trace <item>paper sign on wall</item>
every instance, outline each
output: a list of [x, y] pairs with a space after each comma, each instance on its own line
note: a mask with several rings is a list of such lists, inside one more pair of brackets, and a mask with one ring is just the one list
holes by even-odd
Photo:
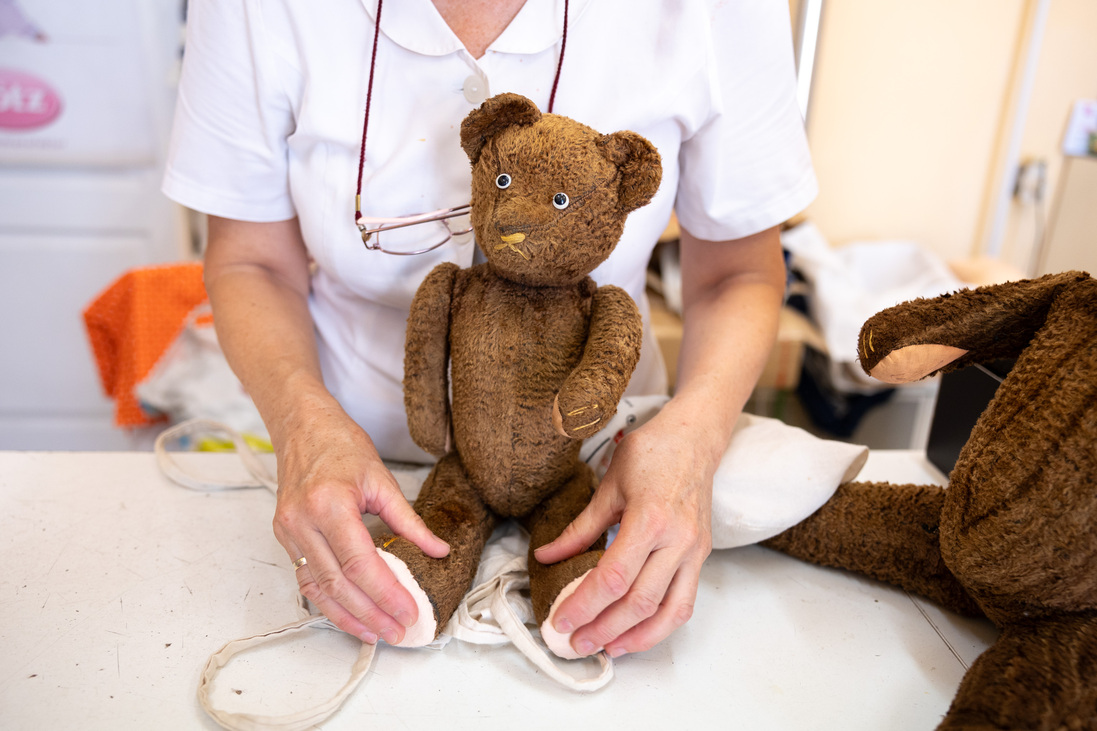
[[143, 44], [156, 41], [145, 37], [144, 15], [150, 13], [141, 0], [97, 0], [93, 2], [66, 0], [0, 0], [0, 165], [97, 165], [120, 166], [147, 165], [155, 159], [157, 119], [154, 115], [157, 88]]
[[1097, 156], [1097, 100], [1077, 100], [1074, 104], [1072, 112], [1063, 141], [1063, 153], [1068, 156], [1082, 157], [1087, 156]]

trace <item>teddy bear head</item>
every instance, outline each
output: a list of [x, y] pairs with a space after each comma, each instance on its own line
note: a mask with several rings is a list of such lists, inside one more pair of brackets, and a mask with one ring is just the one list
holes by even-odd
[[495, 273], [506, 279], [530, 286], [565, 286], [580, 281], [609, 256], [621, 235], [627, 214], [651, 201], [661, 180], [660, 156], [652, 144], [632, 131], [605, 135], [566, 117], [543, 113], [527, 98], [511, 93], [494, 96], [468, 115], [461, 127], [461, 143], [472, 164], [471, 219], [477, 242]]

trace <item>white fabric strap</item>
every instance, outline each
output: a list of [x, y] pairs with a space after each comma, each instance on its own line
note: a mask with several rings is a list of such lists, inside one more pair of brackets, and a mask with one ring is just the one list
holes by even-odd
[[[542, 644], [536, 641], [527, 625], [535, 623], [531, 605], [521, 592], [530, 588], [526, 557], [517, 557], [490, 579], [471, 590], [462, 601], [446, 628], [445, 632], [462, 641], [478, 644], [503, 644], [509, 641], [536, 666], [551, 678], [570, 690], [581, 692], [593, 692], [605, 686], [614, 678], [613, 662], [604, 651], [592, 656], [601, 669], [597, 676], [587, 678], [579, 678], [571, 675], [554, 662]], [[569, 668], [576, 664], [569, 661]]]
[[[516, 572], [526, 572], [526, 558], [517, 556], [499, 570], [496, 575], [471, 589], [462, 600], [444, 630], [445, 634], [459, 640], [478, 645], [501, 645], [511, 641], [494, 615], [493, 602], [494, 596], [500, 589], [504, 578]], [[532, 605], [521, 596], [515, 612], [523, 623], [533, 623]]]
[[[159, 467], [166, 476], [181, 486], [200, 491], [219, 491], [263, 487], [277, 494], [277, 482], [243, 437], [237, 431], [222, 423], [204, 419], [190, 419], [163, 431], [156, 439], [154, 449]], [[169, 444], [184, 437], [210, 433], [223, 434], [231, 439], [241, 460], [251, 476], [253, 480], [216, 480], [187, 472], [171, 455], [167, 448]]]
[[245, 713], [229, 712], [213, 705], [210, 694], [214, 679], [235, 655], [254, 647], [274, 641], [283, 635], [296, 633], [312, 628], [341, 631], [324, 616], [313, 616], [293, 622], [273, 631], [229, 642], [209, 658], [203, 671], [198, 688], [198, 699], [204, 710], [221, 726], [232, 731], [257, 731], [275, 729], [286, 731], [296, 731], [311, 728], [329, 718], [357, 688], [368, 671], [377, 646], [363, 643], [358, 657], [351, 669], [349, 678], [333, 697], [306, 710], [278, 716], [268, 716]]
[[[593, 692], [607, 685], [614, 677], [613, 661], [603, 651], [592, 657], [599, 664], [600, 672], [594, 677], [578, 678], [561, 669], [535, 639], [526, 624], [534, 621], [530, 604], [520, 593], [530, 587], [525, 558], [516, 558], [498, 574], [469, 592], [446, 628], [446, 632], [461, 640], [476, 644], [498, 645], [510, 642], [548, 676], [570, 690], [581, 692]], [[203, 669], [197, 693], [200, 705], [219, 725], [232, 731], [258, 731], [265, 729], [292, 731], [309, 728], [328, 719], [358, 687], [368, 671], [377, 646], [363, 643], [357, 660], [351, 669], [349, 679], [331, 698], [306, 710], [284, 715], [263, 715], [228, 711], [216, 706], [210, 696], [215, 679], [232, 658], [245, 651], [277, 640], [282, 636], [313, 628], [340, 631], [326, 617], [310, 616], [269, 632], [229, 642], [211, 656]]]
[[572, 676], [559, 667], [549, 656], [545, 649], [535, 641], [527, 627], [519, 619], [508, 596], [511, 591], [517, 592], [529, 586], [528, 573], [520, 580], [502, 581], [492, 597], [492, 608], [496, 618], [503, 630], [518, 649], [532, 662], [550, 677], [571, 690], [583, 692], [593, 692], [603, 687], [614, 678], [614, 669], [612, 660], [603, 650], [593, 656], [602, 669], [596, 677], [579, 679]]

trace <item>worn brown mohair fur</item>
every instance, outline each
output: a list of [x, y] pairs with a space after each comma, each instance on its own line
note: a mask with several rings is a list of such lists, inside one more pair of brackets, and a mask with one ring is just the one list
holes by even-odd
[[487, 263], [464, 270], [450, 263], [437, 266], [418, 288], [408, 321], [404, 386], [409, 428], [415, 443], [440, 459], [414, 506], [430, 528], [452, 546], [447, 559], [429, 559], [408, 541], [381, 535], [376, 544], [404, 561], [433, 606], [439, 632], [472, 582], [484, 543], [500, 518], [517, 518], [530, 531], [530, 582], [537, 621], [543, 623], [560, 589], [595, 566], [605, 538], [583, 554], [547, 567], [535, 561], [532, 550], [555, 539], [589, 502], [597, 480], [578, 456], [582, 438], [593, 435], [612, 417], [640, 355], [642, 325], [637, 307], [621, 288], [597, 285], [588, 276], [614, 249], [629, 212], [649, 201], [660, 183], [660, 158], [652, 145], [631, 131], [604, 135], [566, 117], [541, 113], [531, 101], [508, 93], [488, 100], [462, 124], [461, 142], [473, 166], [471, 221]]
[[865, 323], [860, 338], [862, 365], [869, 374], [896, 357], [918, 359], [918, 352], [944, 345], [957, 350], [940, 371], [1004, 357], [1018, 358], [974, 428], [957, 461], [946, 490], [931, 486], [856, 484], [842, 486], [831, 501], [803, 523], [768, 541], [767, 545], [809, 561], [859, 571], [928, 597], [960, 612], [981, 611], [1003, 631], [999, 639], [968, 671], [940, 729], [1097, 729], [1097, 449], [1097, 281], [1084, 272], [1069, 272], [906, 303], [879, 313]]

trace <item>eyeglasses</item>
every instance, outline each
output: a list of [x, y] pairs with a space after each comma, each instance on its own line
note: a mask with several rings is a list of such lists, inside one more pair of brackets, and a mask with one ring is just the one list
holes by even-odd
[[[472, 233], [472, 227], [458, 231], [453, 230], [449, 220], [467, 214], [470, 207], [468, 204], [427, 213], [394, 218], [364, 217], [361, 212], [361, 196], [366, 144], [374, 75], [380, 29], [383, 0], [378, 0], [375, 16], [375, 27], [368, 81], [366, 105], [363, 126], [355, 201], [355, 221], [367, 249], [393, 255], [409, 256], [427, 253], [444, 245], [454, 237]], [[382, 232], [438, 221], [445, 231], [445, 238], [433, 245], [412, 251], [402, 251], [383, 248], [380, 239]], [[569, 9], [569, 0], [564, 1], [563, 31], [560, 52], [547, 110], [552, 113], [567, 41]]]
[[[409, 256], [423, 254], [438, 248], [450, 241], [453, 237], [467, 234], [473, 231], [472, 225], [461, 230], [454, 230], [450, 220], [467, 214], [470, 207], [468, 203], [460, 206], [417, 215], [391, 218], [356, 216], [356, 224], [361, 233], [363, 242], [367, 249], [393, 255]], [[381, 232], [437, 221], [445, 232], [444, 238], [431, 246], [411, 251], [402, 251], [384, 248], [381, 239]]]

